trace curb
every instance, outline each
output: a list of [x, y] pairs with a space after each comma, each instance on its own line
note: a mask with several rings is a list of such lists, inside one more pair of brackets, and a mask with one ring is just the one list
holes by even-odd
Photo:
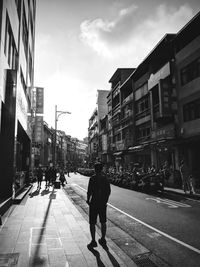
[[26, 186], [21, 190], [21, 194], [20, 192], [13, 200], [13, 203], [11, 204], [20, 204], [21, 202], [25, 197], [31, 189], [33, 186], [32, 184], [28, 186]]
[[189, 198], [197, 200], [200, 200], [200, 194], [191, 194], [193, 195], [189, 194], [186, 194], [183, 192], [176, 191], [174, 188], [174, 190], [169, 188], [165, 189], [164, 190], [164, 191], [170, 193], [179, 195]]

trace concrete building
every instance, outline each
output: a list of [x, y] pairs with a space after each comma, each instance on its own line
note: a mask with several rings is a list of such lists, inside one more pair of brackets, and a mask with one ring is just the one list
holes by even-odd
[[154, 164], [159, 170], [167, 160], [173, 171], [176, 169], [176, 152], [175, 148], [176, 136], [175, 132], [177, 123], [177, 103], [175, 81], [174, 57], [173, 44], [174, 34], [166, 34], [141, 64], [141, 65], [145, 65], [148, 71], [148, 80], [146, 80], [145, 88], [147, 91], [147, 97], [149, 97], [150, 106], [146, 101], [147, 110], [150, 111], [148, 118], [150, 118], [147, 124], [147, 116], [144, 120], [146, 119], [146, 128], [141, 127], [138, 133], [140, 140], [140, 145], [143, 145], [143, 151], [150, 151], [151, 162], [144, 158], [143, 159], [148, 164]]
[[196, 185], [200, 188], [200, 166], [199, 162], [200, 156], [200, 26], [200, 12], [178, 32], [174, 40], [175, 52], [176, 74], [178, 105], [178, 127], [177, 131], [178, 139], [177, 146], [179, 161], [183, 159], [187, 162], [196, 181]]
[[20, 189], [26, 182], [28, 178], [29, 165], [30, 161], [31, 125], [28, 115], [31, 111], [31, 102], [33, 82], [34, 66], [34, 53], [35, 31], [35, 20], [36, 0], [30, 0], [12, 1], [2, 0], [0, 2], [0, 91], [0, 157], [1, 161], [0, 170], [1, 175], [0, 180], [0, 197], [5, 198], [12, 197], [13, 193]]
[[124, 160], [123, 153], [130, 144], [131, 146], [132, 134], [132, 123], [131, 118], [133, 114], [132, 99], [133, 101], [133, 92], [132, 85], [128, 78], [135, 69], [133, 68], [118, 68], [112, 76], [109, 81], [111, 84], [111, 89], [107, 98], [108, 112], [108, 157], [107, 161], [109, 166], [115, 164], [117, 169], [124, 164]]
[[[118, 170], [120, 166], [126, 169], [132, 166], [132, 163], [139, 162], [144, 168], [153, 164], [158, 168], [162, 168], [163, 164], [167, 161], [171, 171], [170, 184], [181, 186], [181, 181], [177, 174], [181, 159], [185, 159], [191, 168], [191, 172], [195, 178], [197, 186], [200, 187], [200, 169], [199, 165], [200, 149], [200, 29], [198, 26], [200, 23], [200, 12], [191, 21], [176, 34], [166, 34], [140, 64], [136, 69], [117, 69], [109, 81], [111, 84], [111, 89], [107, 96], [107, 104], [108, 112], [101, 118], [99, 132], [97, 131], [102, 138], [99, 143], [99, 151], [103, 162], [109, 165], [114, 165]], [[95, 112], [92, 117], [98, 116]]]
[[[97, 100], [96, 107], [92, 115], [89, 120], [88, 137], [88, 147], [89, 159], [92, 163], [97, 157], [101, 156], [102, 153], [99, 143], [101, 143], [103, 137], [99, 135], [100, 129], [100, 122], [103, 117], [108, 114], [107, 101], [107, 96], [109, 92], [108, 90], [97, 90]], [[100, 141], [99, 139], [100, 137]]]

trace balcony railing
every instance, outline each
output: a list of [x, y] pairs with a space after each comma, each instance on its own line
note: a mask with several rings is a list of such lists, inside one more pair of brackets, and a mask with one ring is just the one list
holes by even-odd
[[147, 136], [137, 137], [136, 140], [139, 144], [140, 143], [147, 141], [151, 138], [151, 135], [145, 135]]
[[146, 109], [146, 110], [141, 111], [143, 112], [138, 113], [135, 115], [135, 119], [136, 121], [142, 119], [140, 118], [148, 117], [146, 116], [150, 115], [150, 109]]
[[115, 90], [119, 89], [120, 85], [120, 80], [115, 86], [111, 88], [112, 92], [114, 93]]
[[123, 122], [128, 119], [132, 117], [133, 115], [133, 111], [132, 110], [128, 110], [125, 114], [125, 116], [121, 118], [121, 122]]
[[122, 105], [126, 105], [127, 104], [131, 101], [133, 100], [133, 94], [131, 94], [123, 100]]

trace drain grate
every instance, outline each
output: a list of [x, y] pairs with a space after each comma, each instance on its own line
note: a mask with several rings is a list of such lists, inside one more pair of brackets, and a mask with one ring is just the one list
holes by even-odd
[[19, 255], [19, 253], [9, 253], [7, 254], [0, 254], [0, 267], [16, 267], [18, 263]]
[[153, 262], [151, 261], [149, 257], [150, 257], [150, 254], [145, 254], [137, 256], [132, 260], [139, 266], [137, 267], [157, 267], [157, 265]]

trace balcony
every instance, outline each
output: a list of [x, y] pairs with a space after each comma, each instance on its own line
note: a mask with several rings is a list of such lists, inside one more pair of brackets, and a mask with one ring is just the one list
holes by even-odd
[[121, 112], [120, 106], [119, 102], [112, 110], [112, 116], [114, 116]]
[[122, 106], [126, 105], [127, 104], [131, 101], [133, 100], [133, 94], [130, 94], [129, 96], [125, 98], [122, 102]]
[[138, 113], [135, 115], [135, 119], [136, 121], [141, 119], [150, 115], [150, 109], [146, 109], [142, 111], [143, 112]]
[[131, 121], [128, 121], [124, 123], [123, 124], [121, 130], [122, 130], [128, 127], [132, 127], [133, 125], [133, 120], [129, 120]]
[[148, 136], [144, 136], [136, 138], [137, 143], [141, 143], [139, 144], [146, 142], [150, 140], [151, 136], [152, 135], [146, 135]]
[[116, 93], [114, 92], [120, 89], [120, 80], [112, 89], [111, 87], [112, 93]]
[[164, 108], [161, 112], [160, 109], [160, 105], [159, 103], [153, 106], [153, 118], [155, 122], [170, 123], [174, 120], [173, 119], [172, 112], [168, 112], [171, 110], [169, 109], [166, 111]]
[[131, 110], [127, 110], [127, 112], [126, 112], [124, 117], [120, 119], [122, 120], [121, 121], [122, 123], [127, 120], [133, 117], [133, 111]]

